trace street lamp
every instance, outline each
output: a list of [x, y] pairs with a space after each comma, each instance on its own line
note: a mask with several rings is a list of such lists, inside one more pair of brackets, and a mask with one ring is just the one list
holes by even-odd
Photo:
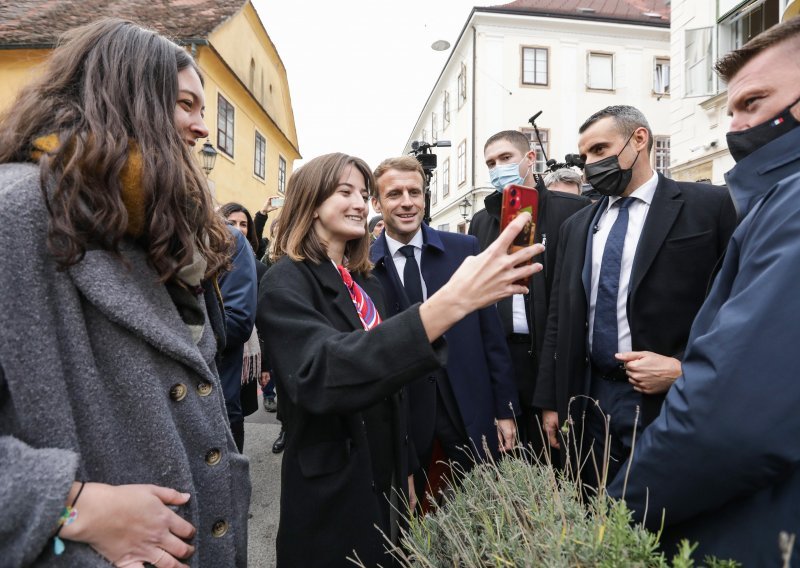
[[202, 159], [202, 168], [208, 176], [213, 169], [215, 165], [216, 158], [218, 153], [210, 141], [206, 141], [199, 153]]
[[471, 201], [469, 200], [469, 196], [466, 196], [459, 204], [460, 213], [465, 222], [469, 222], [468, 215], [468, 210], [470, 210], [472, 205]]

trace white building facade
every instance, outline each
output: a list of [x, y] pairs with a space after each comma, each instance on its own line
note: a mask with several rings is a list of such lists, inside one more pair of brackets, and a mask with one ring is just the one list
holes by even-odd
[[412, 141], [450, 140], [450, 148], [435, 148], [439, 161], [431, 183], [431, 227], [464, 233], [473, 214], [483, 207], [483, 198], [493, 190], [483, 158], [483, 147], [487, 138], [500, 130], [519, 130], [530, 136], [537, 151], [537, 172], [545, 170], [545, 160], [528, 119], [539, 111], [543, 112], [536, 121], [547, 157], [562, 162], [566, 153], [577, 153], [578, 128], [592, 113], [612, 104], [630, 104], [640, 109], [649, 119], [655, 139], [654, 167], [665, 172], [669, 169], [670, 129], [670, 46], [669, 9], [666, 1], [657, 1], [651, 13], [636, 9], [633, 1], [615, 3], [626, 6], [622, 13], [602, 13], [606, 2], [591, 0], [581, 2], [561, 1], [559, 11], [543, 14], [540, 7], [551, 2], [519, 1], [493, 8], [474, 8], [406, 143], [405, 152], [410, 152]]
[[789, 0], [672, 0], [671, 59], [673, 63], [671, 117], [671, 172], [675, 179], [689, 181], [708, 179], [717, 184], [724, 184], [724, 175], [735, 163], [728, 151], [725, 138], [730, 122], [727, 112], [727, 87], [713, 72], [713, 63], [727, 53], [741, 46], [753, 37], [784, 19], [800, 13], [800, 2]]

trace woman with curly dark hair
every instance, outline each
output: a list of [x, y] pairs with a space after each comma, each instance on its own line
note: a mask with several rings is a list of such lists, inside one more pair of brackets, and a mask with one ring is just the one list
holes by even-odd
[[121, 20], [103, 20], [71, 31], [54, 51], [39, 77], [22, 91], [0, 123], [0, 349], [0, 554], [3, 565], [126, 566], [245, 566], [250, 487], [247, 461], [236, 450], [228, 425], [214, 359], [224, 337], [224, 324], [215, 280], [231, 258], [231, 235], [213, 208], [207, 185], [191, 151], [196, 139], [208, 135], [203, 119], [203, 87], [199, 70], [185, 50], [153, 32]]

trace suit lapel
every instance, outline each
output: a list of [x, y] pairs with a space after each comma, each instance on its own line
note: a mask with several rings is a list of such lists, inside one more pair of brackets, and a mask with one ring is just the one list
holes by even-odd
[[318, 264], [306, 260], [306, 264], [314, 275], [322, 287], [328, 291], [332, 303], [354, 329], [363, 329], [363, 325], [358, 315], [358, 313], [349, 293], [336, 267], [329, 261], [323, 261]]
[[655, 257], [660, 250], [665, 239], [676, 220], [683, 205], [683, 200], [677, 199], [680, 195], [680, 190], [675, 182], [666, 178], [659, 174], [659, 181], [639, 240], [634, 258], [630, 282], [629, 297], [633, 297], [644, 276], [649, 269]]
[[373, 244], [370, 251], [371, 260], [375, 265], [375, 274], [383, 278], [386, 284], [384, 291], [387, 308], [393, 313], [397, 313], [408, 308], [410, 304], [405, 294], [405, 291], [388, 248], [384, 234], [382, 234]]
[[156, 273], [148, 265], [144, 251], [137, 248], [122, 251], [131, 268], [124, 267], [120, 260], [107, 251], [99, 250], [89, 250], [82, 261], [67, 269], [76, 287], [91, 304], [107, 318], [145, 340], [158, 350], [188, 366], [206, 379], [212, 378], [212, 373], [197, 345], [193, 340], [189, 329], [180, 316], [164, 285], [159, 283]]
[[441, 288], [447, 282], [443, 275], [447, 272], [442, 269], [441, 262], [445, 250], [443, 242], [437, 232], [423, 224], [422, 227], [424, 241], [422, 249], [420, 268], [425, 285], [428, 298]]
[[587, 217], [588, 224], [582, 227], [578, 227], [578, 231], [587, 235], [584, 256], [584, 262], [582, 272], [582, 279], [586, 300], [586, 305], [590, 306], [591, 282], [593, 257], [592, 253], [593, 247], [594, 228], [597, 226], [602, 215], [608, 205], [608, 197], [604, 197], [594, 206], [595, 208], [593, 215]]

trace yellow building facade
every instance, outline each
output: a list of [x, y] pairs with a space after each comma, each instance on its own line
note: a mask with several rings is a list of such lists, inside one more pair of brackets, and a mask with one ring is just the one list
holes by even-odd
[[[218, 203], [239, 202], [255, 214], [270, 196], [278, 196], [283, 192], [294, 162], [300, 155], [286, 70], [254, 7], [249, 0], [227, 4], [228, 12], [219, 9], [219, 23], [211, 21], [209, 33], [198, 36], [192, 29], [183, 38], [180, 29], [161, 30], [155, 13], [152, 22], [142, 21], [141, 11], [126, 15], [125, 10], [134, 10], [139, 2], [118, 2], [112, 13], [92, 15], [113, 15], [127, 18], [167, 34], [183, 45], [195, 58], [204, 75], [206, 106], [205, 118], [209, 131], [209, 140], [218, 152], [214, 168], [209, 175], [209, 184]], [[36, 75], [38, 67], [46, 58], [50, 51], [46, 41], [19, 41], [16, 37], [8, 41], [0, 35], [0, 112], [9, 110], [20, 88]], [[32, 10], [44, 2], [31, 1]], [[179, 6], [171, 6], [172, 14]]]

